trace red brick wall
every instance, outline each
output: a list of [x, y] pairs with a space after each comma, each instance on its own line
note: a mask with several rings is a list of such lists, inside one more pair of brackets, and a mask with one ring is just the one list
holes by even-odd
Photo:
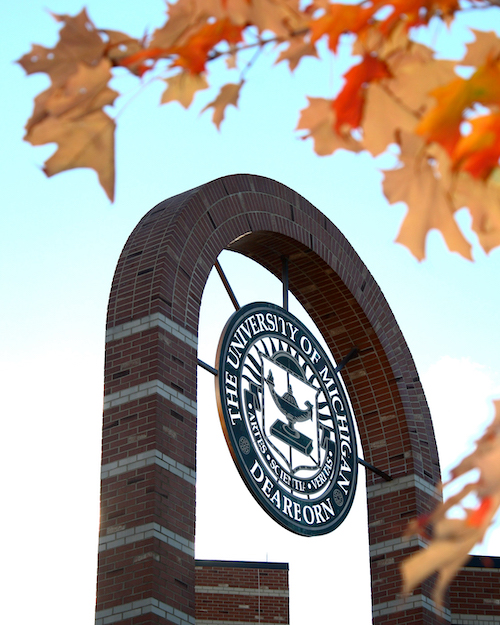
[[500, 623], [500, 557], [487, 557], [473, 556], [451, 584], [449, 593], [450, 597], [451, 623], [457, 625], [491, 625]]
[[132, 233], [120, 257], [113, 282], [108, 309], [102, 461], [101, 521], [96, 624], [195, 624], [194, 530], [195, 526], [196, 348], [199, 310], [204, 284], [219, 253], [228, 247], [248, 256], [280, 277], [282, 255], [289, 256], [289, 287], [317, 324], [337, 361], [356, 346], [360, 353], [342, 372], [356, 415], [365, 459], [395, 478], [390, 483], [368, 472], [367, 487], [374, 623], [441, 623], [429, 600], [430, 590], [426, 583], [404, 604], [399, 597], [398, 561], [419, 547], [418, 541], [402, 542], [399, 536], [409, 517], [430, 509], [435, 501], [434, 486], [440, 478], [437, 451], [429, 411], [412, 357], [387, 302], [366, 267], [337, 228], [305, 199], [271, 179], [241, 174], [217, 180], [160, 203], [145, 216]]
[[203, 561], [196, 560], [196, 625], [203, 625], [208, 622], [212, 625], [229, 621], [243, 624], [248, 623], [275, 623], [279, 625], [287, 625], [289, 621], [288, 565], [280, 563]]

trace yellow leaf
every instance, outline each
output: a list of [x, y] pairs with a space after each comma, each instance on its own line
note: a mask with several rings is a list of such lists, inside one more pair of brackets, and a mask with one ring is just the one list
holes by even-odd
[[165, 80], [168, 85], [162, 96], [161, 101], [162, 104], [173, 101], [177, 101], [186, 109], [190, 106], [197, 91], [207, 89], [209, 85], [204, 74], [193, 74], [190, 72], [183, 72]]
[[404, 23], [399, 22], [393, 30], [386, 35], [382, 34], [379, 28], [380, 23], [375, 21], [360, 33], [353, 43], [353, 47], [352, 51], [354, 55], [364, 55], [374, 53], [387, 62], [392, 55], [401, 50], [406, 50], [408, 46], [413, 45], [408, 38], [408, 32]]
[[[447, 540], [436, 540], [426, 549], [421, 550], [412, 556], [403, 561], [401, 568], [403, 583], [403, 593], [408, 594], [425, 579], [436, 572], [452, 563], [456, 562], [459, 566], [453, 567], [453, 575], [459, 570], [463, 557], [468, 558], [468, 553], [480, 539], [481, 533], [479, 529], [466, 531], [461, 538], [451, 538]], [[437, 596], [435, 598], [440, 605], [443, 597]]]
[[373, 83], [368, 86], [362, 124], [363, 134], [363, 146], [375, 156], [385, 151], [389, 144], [397, 142], [397, 135], [402, 131], [412, 132], [417, 122], [417, 117], [410, 112], [396, 99], [390, 95], [384, 87], [377, 83]]
[[360, 144], [352, 138], [350, 134], [342, 135], [338, 134], [334, 129], [335, 123], [335, 115], [332, 105], [332, 100], [308, 97], [309, 102], [309, 106], [302, 110], [296, 130], [305, 130], [309, 132], [301, 138], [303, 139], [312, 138], [314, 142], [314, 149], [317, 154], [321, 156], [329, 155], [338, 149], [343, 149], [358, 152], [362, 149]]
[[287, 37], [292, 33], [306, 27], [307, 23], [299, 9], [299, 3], [295, 0], [250, 0], [248, 3], [249, 8], [248, 17], [248, 22], [254, 24], [261, 33], [265, 31], [270, 31], [279, 37]]
[[200, 27], [206, 23], [212, 13], [206, 11], [201, 3], [196, 0], [178, 0], [176, 3], [168, 5], [168, 19], [162, 27], [154, 31], [150, 44], [150, 48], [162, 48], [167, 49], [174, 45], [181, 45]]
[[291, 72], [296, 68], [304, 56], [318, 57], [316, 49], [314, 45], [305, 41], [303, 37], [294, 37], [289, 41], [289, 45], [285, 50], [281, 50], [280, 54], [275, 63], [277, 64], [283, 61], [288, 61]]
[[467, 45], [467, 52], [460, 64], [478, 67], [485, 64], [490, 59], [494, 60], [500, 58], [500, 40], [498, 36], [495, 32], [485, 32], [473, 30], [476, 40], [473, 42]]
[[219, 130], [225, 115], [225, 110], [228, 105], [237, 106], [240, 90], [243, 84], [243, 82], [236, 84], [231, 83], [223, 86], [220, 91], [217, 97], [203, 108], [202, 112], [210, 108], [214, 108], [212, 120]]
[[114, 195], [114, 136], [115, 122], [99, 109], [76, 119], [65, 117], [48, 117], [32, 128], [26, 138], [32, 145], [41, 145], [54, 142], [58, 144], [58, 150], [46, 161], [44, 171], [48, 177], [66, 170], [81, 167], [93, 168], [97, 173], [100, 183], [112, 202]]
[[435, 101], [429, 93], [439, 87], [449, 83], [457, 77], [454, 71], [456, 63], [451, 61], [437, 60], [433, 58], [431, 50], [420, 44], [412, 43], [406, 49], [398, 51], [387, 60], [393, 78], [386, 83], [388, 88], [407, 108], [416, 113], [422, 113], [434, 105]]
[[417, 137], [402, 133], [401, 154], [402, 168], [385, 172], [383, 189], [389, 203], [403, 202], [409, 207], [396, 240], [407, 247], [418, 260], [425, 259], [425, 243], [429, 230], [436, 229], [441, 232], [449, 249], [457, 252], [466, 258], [472, 260], [470, 244], [465, 239], [453, 217], [454, 210], [449, 200], [448, 190], [434, 165], [434, 158], [429, 158], [422, 140]]
[[70, 76], [65, 84], [51, 91], [50, 96], [47, 100], [45, 106], [48, 113], [55, 116], [67, 115], [72, 119], [102, 108], [107, 105], [111, 105], [119, 94], [108, 87], [107, 83], [111, 78], [111, 64], [107, 59], [103, 59], [96, 67], [90, 67], [84, 64], [78, 64], [76, 72]]

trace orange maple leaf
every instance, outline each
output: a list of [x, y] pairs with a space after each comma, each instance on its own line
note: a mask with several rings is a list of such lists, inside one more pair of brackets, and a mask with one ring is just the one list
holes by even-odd
[[374, 81], [390, 77], [390, 73], [385, 63], [374, 56], [370, 55], [366, 55], [360, 63], [349, 70], [345, 75], [346, 82], [342, 90], [333, 103], [333, 109], [336, 115], [335, 128], [339, 133], [345, 126], [352, 128], [357, 128], [360, 124], [362, 117], [367, 85]]
[[130, 36], [120, 31], [110, 30], [103, 30], [102, 32], [107, 39], [105, 50], [105, 54], [112, 63], [114, 65], [118, 65], [121, 60], [143, 49], [143, 43], [137, 39]]
[[210, 52], [219, 42], [226, 41], [231, 44], [239, 43], [242, 39], [242, 32], [244, 27], [233, 24], [228, 18], [205, 24], [182, 45], [177, 45], [170, 48], [170, 53], [178, 55], [178, 58], [174, 61], [173, 66], [180, 66], [195, 74], [203, 72]]
[[469, 172], [473, 177], [477, 178], [486, 179], [492, 171], [494, 167], [498, 166], [498, 162], [500, 157], [500, 113], [497, 112], [470, 120], [472, 130], [469, 134], [460, 138], [452, 154], [452, 158], [453, 168]]
[[153, 47], [149, 47], [135, 52], [120, 59], [117, 64], [126, 68], [133, 73], [141, 77], [148, 71], [152, 69], [157, 61], [170, 55], [168, 49]]
[[310, 22], [311, 43], [314, 43], [324, 35], [328, 35], [329, 45], [329, 49], [336, 52], [340, 36], [344, 33], [359, 33], [362, 29], [367, 28], [368, 23], [375, 10], [364, 8], [359, 5], [329, 4], [324, 15]]
[[382, 20], [379, 26], [380, 32], [385, 35], [390, 34], [399, 23], [403, 23], [406, 31], [413, 27], [427, 24], [435, 14], [446, 20], [450, 18], [460, 7], [457, 0], [393, 0], [388, 1], [384, 0], [378, 0], [374, 5], [374, 12], [380, 9], [390, 6], [394, 9], [389, 16]]
[[430, 95], [437, 99], [437, 104], [425, 114], [416, 129], [417, 133], [425, 137], [428, 142], [438, 142], [452, 155], [461, 136], [460, 125], [464, 118], [464, 113], [476, 103], [487, 105], [500, 105], [500, 61], [489, 61], [484, 65], [478, 68], [469, 79], [457, 78], [450, 83], [432, 91]]
[[301, 138], [303, 139], [312, 138], [314, 142], [314, 151], [321, 156], [325, 156], [330, 154], [339, 149], [344, 149], [355, 152], [361, 151], [361, 145], [348, 133], [343, 134], [335, 132], [334, 128], [336, 119], [332, 104], [332, 100], [321, 98], [314, 98], [308, 97], [309, 105], [301, 111], [300, 118], [296, 130], [304, 130], [309, 132]]

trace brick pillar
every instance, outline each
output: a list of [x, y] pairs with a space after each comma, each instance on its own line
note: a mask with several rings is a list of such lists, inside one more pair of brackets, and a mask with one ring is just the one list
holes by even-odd
[[365, 459], [395, 478], [389, 484], [369, 472], [367, 479], [374, 624], [440, 623], [429, 598], [431, 589], [425, 584], [404, 604], [399, 597], [398, 563], [404, 555], [418, 548], [417, 542], [402, 543], [400, 537], [408, 518], [427, 510], [433, 505], [433, 487], [439, 479], [439, 465], [430, 415], [411, 355], [390, 309], [372, 276], [344, 237], [328, 219], [298, 194], [274, 181], [256, 176], [240, 175], [222, 178], [160, 203], [145, 216], [132, 233], [120, 257], [113, 282], [108, 308], [102, 460], [101, 518], [96, 624], [120, 623], [127, 625], [195, 624], [195, 566], [194, 562], [196, 439], [196, 347], [200, 301], [208, 275], [221, 250], [229, 248], [248, 256], [280, 277], [283, 254], [289, 257], [289, 287], [317, 324], [337, 361], [356, 346], [360, 355], [342, 372], [357, 420]]

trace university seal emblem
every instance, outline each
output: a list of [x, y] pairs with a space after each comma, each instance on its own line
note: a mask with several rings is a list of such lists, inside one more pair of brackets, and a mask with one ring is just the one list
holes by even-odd
[[325, 534], [339, 526], [349, 512], [354, 496], [357, 478], [357, 455], [355, 431], [348, 400], [335, 368], [314, 336], [300, 321], [286, 310], [270, 303], [252, 303], [238, 310], [229, 320], [220, 339], [217, 357], [218, 375], [216, 379], [217, 400], [223, 430], [234, 461], [245, 483], [260, 505], [280, 524], [295, 533], [308, 536]]

